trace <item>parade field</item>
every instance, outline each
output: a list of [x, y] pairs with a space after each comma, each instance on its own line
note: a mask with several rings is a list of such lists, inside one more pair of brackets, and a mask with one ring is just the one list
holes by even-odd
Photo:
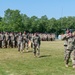
[[72, 68], [72, 64], [70, 59], [70, 63], [68, 68], [65, 67], [64, 56], [64, 50], [63, 43], [65, 42], [61, 41], [58, 41], [59, 40], [55, 41], [45, 41], [41, 42], [40, 53], [40, 57], [34, 57], [33, 52], [32, 48], [31, 50], [30, 48], [29, 52], [26, 52], [26, 51], [22, 53], [23, 52], [18, 52], [17, 48], [8, 48], [4, 49], [6, 48], [2, 49], [0, 47], [0, 75], [75, 75], [75, 69]]

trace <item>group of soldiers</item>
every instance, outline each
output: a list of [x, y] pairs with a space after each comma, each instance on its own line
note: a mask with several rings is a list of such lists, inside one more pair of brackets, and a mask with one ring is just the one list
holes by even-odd
[[68, 67], [69, 65], [69, 60], [71, 57], [73, 68], [75, 68], [75, 32], [72, 32], [68, 29], [67, 29], [65, 34], [62, 36], [62, 40], [65, 40], [64, 45], [65, 51], [64, 51], [65, 53], [65, 57], [64, 58], [65, 62], [65, 66]]
[[32, 48], [34, 52], [34, 55], [35, 57], [37, 52], [38, 56], [40, 55], [40, 48], [41, 40], [39, 35], [37, 34], [39, 33], [30, 34], [25, 32], [21, 33], [23, 32], [16, 33], [10, 32], [11, 33], [6, 32], [2, 33], [1, 31], [0, 36], [0, 48], [7, 48], [11, 47], [12, 48], [16, 48], [17, 46], [18, 50], [18, 51], [23, 52], [26, 47], [27, 52], [28, 50], [28, 48], [31, 47]]
[[42, 41], [55, 41], [56, 37], [55, 33], [40, 33], [39, 35]]
[[[23, 33], [21, 32], [17, 33], [9, 32], [11, 33], [6, 32], [2, 33], [4, 32], [0, 32], [0, 48], [10, 48], [8, 47], [14, 48], [15, 47], [16, 48], [17, 46], [18, 50], [18, 51], [23, 52], [26, 47], [27, 52], [28, 50], [29, 46], [30, 47], [34, 50], [33, 51], [35, 57], [38, 56], [39, 58], [40, 54], [40, 50], [41, 40], [43, 41], [47, 41], [53, 39], [51, 40], [55, 40], [55, 34], [49, 35], [51, 34], [42, 34], [44, 35], [36, 33], [33, 34], [24, 32]], [[72, 55], [72, 59], [71, 57], [72, 60], [73, 68], [75, 68], [75, 33], [73, 33], [69, 30], [67, 28], [66, 32], [67, 33], [62, 36], [62, 40], [65, 40], [64, 46], [65, 50], [65, 57], [64, 61], [65, 59], [65, 63], [66, 65], [64, 66], [68, 67], [69, 63], [70, 56]], [[45, 38], [42, 37], [43, 35], [44, 37]]]
[[38, 57], [40, 54], [40, 47], [41, 41], [54, 41], [55, 39], [55, 34], [51, 33], [26, 33], [25, 30], [22, 34], [22, 32], [14, 33], [16, 32], [0, 32], [0, 48], [18, 48], [18, 52], [19, 51], [23, 52], [26, 48], [26, 51], [28, 51], [29, 47], [33, 48], [34, 52], [34, 56], [36, 56], [36, 50], [38, 53]]

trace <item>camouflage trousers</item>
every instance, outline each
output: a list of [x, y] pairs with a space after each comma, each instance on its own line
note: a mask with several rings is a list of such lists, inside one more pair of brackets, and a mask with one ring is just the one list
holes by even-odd
[[11, 40], [11, 47], [14, 48], [15, 46], [15, 41], [13, 40]]
[[18, 42], [18, 51], [23, 51], [23, 42], [19, 41]]
[[26, 50], [28, 50], [28, 42], [26, 42], [25, 45]]
[[67, 46], [65, 46], [65, 54], [64, 52], [65, 56], [64, 54], [65, 58], [65, 61], [67, 65], [69, 62], [70, 56], [72, 60], [72, 64], [75, 65], [75, 49], [69, 50], [68, 51]]
[[40, 55], [40, 45], [38, 44], [33, 44], [34, 54], [35, 56], [37, 52], [38, 55]]
[[64, 46], [64, 60], [66, 60], [66, 56], [67, 46]]
[[71, 54], [71, 56], [72, 64], [75, 65], [75, 49], [74, 49]]
[[10, 46], [10, 40], [5, 40], [5, 46], [6, 48]]
[[22, 45], [23, 47], [23, 51], [24, 49], [28, 50], [28, 42], [23, 41]]
[[6, 41], [2, 40], [2, 48], [6, 47], [5, 46], [5, 42]]

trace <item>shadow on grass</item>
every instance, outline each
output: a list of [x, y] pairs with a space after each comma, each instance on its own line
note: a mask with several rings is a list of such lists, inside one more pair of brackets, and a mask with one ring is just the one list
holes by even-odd
[[40, 57], [40, 58], [49, 57], [52, 55], [43, 55], [41, 56]]

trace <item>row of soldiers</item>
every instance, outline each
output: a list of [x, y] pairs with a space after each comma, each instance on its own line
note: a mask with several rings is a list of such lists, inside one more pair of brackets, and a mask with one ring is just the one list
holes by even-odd
[[20, 33], [15, 33], [11, 32], [11, 33], [6, 32], [4, 33], [0, 33], [0, 48], [6, 48], [11, 47], [12, 48], [17, 47], [18, 49], [18, 51], [24, 51], [25, 47], [27, 51], [29, 47], [30, 47], [34, 49], [34, 56], [36, 56], [36, 51], [38, 51], [38, 57], [40, 54], [40, 47], [41, 41], [40, 37], [37, 33], [31, 34], [27, 33], [27, 35], [25, 31], [24, 33], [18, 32]]
[[40, 33], [39, 35], [42, 41], [55, 41], [56, 35], [53, 33]]
[[[15, 33], [11, 32], [10, 33], [6, 32], [2, 33], [1, 31], [0, 36], [0, 48], [6, 47], [5, 48], [10, 47], [14, 48], [12, 47], [17, 47], [18, 37], [19, 33]], [[51, 41], [55, 40], [55, 34], [51, 33], [53, 34], [46, 33], [48, 34], [43, 33], [45, 34], [39, 33], [40, 39], [42, 41]], [[28, 33], [27, 35], [25, 31], [22, 35], [24, 38], [24, 35], [27, 39], [26, 38], [27, 42], [29, 40], [31, 40], [31, 39], [33, 35], [34, 34]]]
[[64, 58], [65, 62], [65, 66], [68, 67], [69, 65], [69, 60], [71, 57], [72, 61], [73, 68], [75, 68], [75, 32], [72, 33], [69, 29], [67, 29], [65, 34], [62, 36], [62, 40], [65, 40], [64, 45], [65, 52], [64, 50], [65, 56]]

